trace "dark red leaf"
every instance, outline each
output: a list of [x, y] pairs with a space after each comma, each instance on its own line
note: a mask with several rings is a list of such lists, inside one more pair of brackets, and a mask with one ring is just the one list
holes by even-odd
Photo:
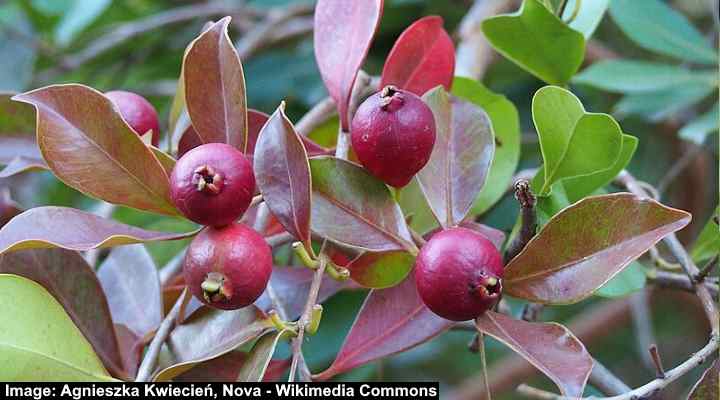
[[[294, 320], [300, 316], [303, 310], [311, 284], [315, 272], [305, 267], [279, 267], [275, 266], [271, 278], [270, 283], [279, 301], [286, 310], [288, 319]], [[324, 275], [318, 296], [318, 304], [320, 304], [344, 288], [347, 284], [336, 280]], [[255, 303], [257, 307], [266, 312], [274, 308], [269, 295], [266, 290]]]
[[97, 274], [108, 300], [114, 323], [122, 324], [132, 331], [136, 336], [141, 337], [156, 329], [162, 320], [162, 302], [159, 278], [156, 267], [152, 258], [143, 245], [138, 244], [118, 247], [112, 250], [100, 267]]
[[204, 143], [222, 142], [232, 145], [244, 152], [246, 146], [248, 128], [245, 83], [242, 65], [236, 50], [228, 35], [228, 27], [231, 17], [225, 17], [205, 30], [187, 49], [183, 62], [183, 71], [186, 106], [195, 131], [199, 139]]
[[131, 379], [136, 376], [141, 359], [141, 355], [144, 345], [144, 338], [136, 335], [128, 328], [124, 325], [120, 324], [114, 324], [115, 331], [124, 367], [127, 372], [128, 377]]
[[326, 370], [315, 377], [321, 380], [326, 380], [338, 374], [375, 360], [407, 350], [423, 343], [450, 328], [454, 323], [435, 315], [424, 305], [417, 292], [412, 274], [402, 283], [392, 288], [370, 291], [349, 332], [341, 349], [332, 365]]
[[564, 395], [575, 398], [582, 396], [585, 385], [593, 366], [593, 360], [581, 342], [564, 326], [554, 323], [537, 323], [518, 320], [492, 311], [488, 311], [476, 320], [477, 331], [491, 336], [505, 344], [541, 371], [556, 384]]
[[85, 251], [96, 248], [103, 248], [150, 241], [174, 240], [186, 238], [194, 235], [197, 231], [186, 233], [168, 233], [146, 230], [103, 218], [93, 214], [71, 208], [49, 206], [30, 209], [17, 216], [0, 229], [0, 254], [11, 251], [35, 248], [52, 248], [57, 247], [79, 251]]
[[37, 282], [55, 297], [96, 351], [107, 368], [117, 377], [126, 378], [130, 377], [123, 367], [123, 363], [106, 297], [94, 271], [77, 252], [59, 249], [35, 249], [0, 255], [0, 273], [16, 274]]
[[[199, 364], [188, 371], [174, 378], [175, 382], [231, 382], [235, 381], [248, 356], [247, 352], [233, 351], [217, 358]], [[265, 372], [263, 380], [267, 382], [275, 381], [284, 375], [285, 371], [289, 368], [291, 360], [287, 359], [284, 360], [271, 360]]]
[[0, 186], [0, 228], [1, 228], [14, 217], [22, 212], [19, 205], [11, 198], [10, 192], [8, 187]]
[[304, 245], [308, 251], [312, 253], [310, 231], [311, 193], [311, 180], [307, 154], [300, 138], [289, 120], [284, 113], [284, 103], [282, 103], [263, 127], [256, 145], [254, 159], [254, 169], [257, 185], [262, 195], [265, 203], [284, 228]]
[[247, 144], [245, 153], [249, 160], [253, 163], [255, 149], [260, 132], [270, 117], [270, 116], [263, 112], [252, 109], [248, 109], [248, 131]]
[[665, 206], [651, 199], [641, 198], [629, 193], [617, 193], [607, 195], [588, 197], [566, 208], [552, 218], [545, 226], [505, 268], [504, 289], [506, 294], [536, 302], [551, 304], [565, 304], [577, 302], [589, 296], [665, 236], [684, 227], [690, 222], [691, 216], [686, 212]]
[[[464, 221], [459, 224], [459, 226], [476, 231], [476, 232], [480, 233], [493, 243], [498, 250], [500, 250], [505, 240], [505, 233], [502, 231], [492, 227], [482, 224], [471, 221]], [[422, 236], [428, 241], [435, 233], [439, 232], [443, 228], [437, 228], [426, 234]]]
[[381, 17], [383, 8], [383, 0], [369, 0], [345, 2], [334, 0], [319, 0], [316, 5], [314, 19], [314, 46], [316, 61], [327, 90], [337, 106], [342, 128], [347, 131], [349, 127], [348, 104], [352, 88], [358, 72], [363, 63], [369, 49]]
[[452, 40], [443, 27], [443, 19], [438, 16], [427, 16], [416, 21], [405, 30], [396, 41], [386, 60], [382, 73], [380, 87], [391, 85], [410, 91], [420, 96], [429, 90], [439, 85], [443, 85], [446, 90], [450, 90], [454, 75], [455, 61], [455, 50]]
[[431, 109], [435, 118], [437, 137], [430, 159], [425, 167], [416, 175], [423, 193], [434, 215], [442, 227], [452, 227], [464, 219], [485, 182], [493, 157], [495, 146], [491, 122], [486, 113], [479, 106], [450, 95], [439, 87], [423, 95], [423, 98]]
[[13, 99], [34, 105], [37, 110], [37, 140], [44, 159], [57, 177], [70, 186], [88, 195], [102, 199], [108, 202], [168, 215], [178, 214], [170, 198], [169, 178], [157, 157], [123, 119], [112, 102], [101, 93], [89, 87], [75, 84], [50, 86], [15, 96]]

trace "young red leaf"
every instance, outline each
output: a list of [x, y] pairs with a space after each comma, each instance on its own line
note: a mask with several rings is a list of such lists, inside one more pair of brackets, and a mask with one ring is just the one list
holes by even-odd
[[[188, 371], [174, 378], [173, 381], [178, 382], [233, 382], [238, 376], [240, 370], [248, 358], [248, 353], [238, 351], [234, 351], [224, 355], [197, 365]], [[270, 360], [263, 378], [263, 382], [275, 381], [281, 377], [290, 366], [291, 359], [286, 359], [282, 360]]]
[[443, 85], [446, 90], [450, 90], [454, 75], [455, 61], [455, 50], [452, 40], [443, 27], [443, 19], [438, 16], [427, 16], [416, 21], [405, 30], [396, 41], [386, 60], [382, 73], [380, 87], [391, 85], [410, 91], [420, 96], [429, 90], [439, 85]]
[[[279, 301], [285, 308], [289, 320], [294, 320], [300, 316], [304, 308], [307, 297], [314, 275], [314, 271], [304, 267], [275, 267], [271, 276], [270, 284], [279, 300]], [[338, 281], [327, 276], [324, 276], [320, 286], [317, 302], [321, 304], [326, 300], [341, 290], [346, 287], [346, 283]], [[256, 306], [267, 313], [274, 308], [267, 289], [255, 303]]]
[[416, 251], [401, 210], [385, 184], [369, 174], [366, 170], [356, 164], [335, 157], [323, 156], [310, 159], [313, 195], [312, 200], [312, 230], [322, 236], [341, 243], [370, 251], [405, 250]]
[[59, 249], [35, 249], [0, 255], [0, 273], [19, 275], [39, 283], [57, 300], [90, 343], [108, 369], [115, 376], [122, 378], [130, 378], [130, 373], [125, 371], [107, 300], [95, 272], [77, 252]]
[[445, 228], [454, 226], [464, 219], [485, 182], [493, 158], [495, 146], [492, 126], [488, 116], [481, 108], [474, 104], [450, 95], [440, 86], [422, 96], [432, 110], [435, 118], [437, 137], [430, 159], [425, 167], [416, 175], [423, 193], [438, 222]]
[[[505, 233], [498, 229], [482, 224], [471, 221], [464, 221], [459, 224], [460, 228], [461, 227], [473, 230], [480, 233], [493, 243], [498, 250], [501, 250], [503, 244], [505, 240]], [[434, 234], [442, 230], [442, 228], [437, 228], [422, 236], [428, 241], [432, 236]]]
[[202, 143], [220, 142], [232, 145], [243, 151], [245, 151], [248, 127], [245, 83], [242, 65], [237, 52], [228, 34], [228, 27], [231, 17], [225, 17], [205, 30], [200, 36], [191, 43], [186, 52], [183, 62], [183, 73], [186, 105], [193, 127]]
[[388, 251], [386, 252], [364, 252], [349, 263], [347, 267], [350, 271], [351, 277], [354, 281], [365, 287], [378, 289], [391, 287], [397, 285], [405, 279], [412, 268], [416, 258], [406, 251]]
[[248, 109], [248, 131], [247, 144], [245, 152], [246, 155], [251, 162], [254, 162], [254, 154], [259, 135], [266, 123], [270, 118], [269, 114], [253, 109]]
[[37, 108], [37, 140], [44, 159], [57, 177], [70, 186], [88, 195], [113, 203], [173, 216], [178, 213], [170, 200], [168, 176], [157, 158], [122, 118], [111, 101], [98, 91], [83, 85], [69, 84], [50, 86], [15, 96], [14, 100], [30, 103]]
[[0, 178], [7, 178], [28, 171], [35, 171], [48, 170], [49, 168], [38, 152], [38, 158], [31, 158], [20, 156], [13, 158], [0, 172]]
[[717, 399], [720, 384], [719, 380], [720, 374], [720, 362], [717, 358], [708, 369], [706, 369], [701, 377], [692, 389], [687, 399], [688, 400], [713, 400]]
[[[71, 208], [50, 206], [34, 208], [21, 213], [0, 229], [0, 254], [13, 251], [36, 248], [53, 248], [57, 247], [79, 251], [152, 241], [176, 240], [185, 238], [195, 235], [196, 231], [185, 233], [168, 233], [146, 230], [103, 218], [93, 214]], [[62, 221], [62, 226], [59, 230], [58, 221]]]
[[690, 222], [691, 216], [686, 212], [665, 206], [651, 199], [641, 198], [629, 193], [618, 193], [606, 195], [589, 197], [568, 207], [553, 217], [516, 257], [505, 267], [504, 294], [546, 304], [567, 304], [577, 302], [589, 296], [665, 236], [684, 227]]
[[528, 361], [542, 372], [556, 384], [564, 395], [574, 398], [581, 398], [586, 383], [593, 366], [592, 358], [583, 345], [569, 330], [560, 324], [552, 323], [535, 323], [518, 320], [492, 311], [488, 311], [476, 320], [477, 331], [491, 336], [509, 347]]
[[263, 196], [263, 200], [273, 214], [287, 231], [302, 243], [308, 251], [312, 253], [310, 231], [311, 193], [311, 183], [310, 170], [307, 154], [300, 138], [289, 120], [284, 113], [284, 103], [282, 103], [263, 127], [259, 135], [254, 154], [254, 169], [257, 186]]
[[159, 278], [155, 264], [150, 255], [142, 244], [117, 247], [112, 250], [100, 267], [97, 273], [98, 278], [107, 297], [114, 323], [122, 324], [132, 331], [136, 336], [141, 337], [156, 329], [162, 321], [162, 302]]
[[141, 359], [141, 354], [145, 344], [146, 337], [139, 337], [123, 324], [114, 324], [115, 334], [116, 335], [124, 367], [127, 372], [127, 376], [131, 379], [136, 376]]
[[446, 320], [434, 314], [424, 305], [417, 292], [412, 274], [403, 282], [393, 288], [371, 291], [358, 314], [333, 364], [326, 370], [315, 376], [318, 380], [326, 380], [338, 374], [375, 360], [408, 350], [429, 340], [453, 326], [453, 321]]
[[194, 365], [223, 355], [271, 330], [272, 325], [255, 306], [250, 306], [236, 310], [228, 311], [205, 307], [196, 312], [184, 323], [176, 327], [169, 337], [167, 343], [170, 359], [158, 368], [159, 372], [154, 377], [154, 381], [167, 381], [189, 369]]
[[347, 2], [332, 0], [319, 0], [316, 5], [314, 17], [314, 48], [316, 60], [323, 80], [328, 91], [337, 106], [342, 128], [347, 131], [349, 127], [348, 104], [353, 85], [359, 70], [366, 56], [382, 15], [383, 5], [383, 0], [368, 0]]

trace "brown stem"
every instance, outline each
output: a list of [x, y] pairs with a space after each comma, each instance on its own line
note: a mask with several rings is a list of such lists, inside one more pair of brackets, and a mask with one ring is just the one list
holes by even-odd
[[321, 283], [327, 264], [327, 260], [325, 256], [321, 254], [319, 266], [315, 271], [303, 313], [299, 319], [297, 324], [298, 334], [292, 341], [292, 350], [293, 354], [288, 381], [294, 382], [299, 360], [303, 358], [302, 351], [302, 347], [305, 329], [310, 324], [314, 306], [316, 305]]
[[520, 232], [506, 250], [505, 259], [505, 264], [513, 258], [518, 255], [535, 235], [537, 226], [537, 218], [535, 206], [536, 204], [536, 199], [530, 188], [530, 183], [526, 180], [522, 179], [517, 181], [514, 186], [515, 193], [515, 197], [519, 203], [521, 208], [521, 225]]

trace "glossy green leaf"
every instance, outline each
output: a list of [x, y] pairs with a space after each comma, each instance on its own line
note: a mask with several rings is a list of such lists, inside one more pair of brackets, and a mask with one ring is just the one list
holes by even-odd
[[262, 382], [278, 343], [282, 336], [289, 331], [286, 330], [267, 333], [261, 337], [254, 345], [247, 358], [240, 369], [236, 381], [241, 382]]
[[680, 129], [679, 133], [679, 137], [692, 142], [698, 145], [702, 145], [710, 134], [714, 132], [717, 132], [720, 126], [720, 117], [719, 113], [720, 107], [720, 103], [715, 103], [712, 108], [687, 124]]
[[550, 84], [563, 85], [567, 83], [580, 66], [584, 57], [585, 42], [583, 35], [577, 31], [569, 27], [537, 0], [525, 0], [520, 9], [516, 13], [496, 16], [483, 20], [482, 29], [491, 45], [500, 53], [540, 79]]
[[13, 99], [34, 105], [37, 110], [37, 140], [44, 159], [55, 175], [68, 185], [86, 194], [112, 203], [168, 215], [178, 214], [170, 198], [169, 178], [158, 159], [121, 117], [113, 103], [101, 93], [89, 87], [76, 84], [50, 86], [15, 96]]
[[322, 236], [334, 241], [369, 251], [414, 250], [414, 245], [401, 211], [385, 184], [372, 176], [363, 168], [348, 161], [329, 156], [322, 156], [309, 159], [312, 179], [312, 230]]
[[478, 331], [491, 336], [506, 345], [542, 372], [555, 383], [564, 395], [573, 398], [579, 398], [583, 393], [584, 388], [593, 366], [592, 358], [583, 345], [568, 329], [558, 323], [542, 323], [519, 320], [488, 310], [475, 321]]
[[533, 121], [537, 130], [544, 162], [544, 180], [537, 194], [542, 196], [548, 194], [553, 183], [566, 178], [589, 175], [610, 169], [619, 159], [623, 140], [621, 128], [612, 117], [606, 114], [585, 112], [581, 103], [570, 91], [554, 86], [546, 86], [535, 93], [532, 104]]
[[576, 6], [580, 7], [574, 18], [568, 25], [570, 27], [582, 33], [586, 39], [590, 38], [603, 18], [611, 0], [591, 0], [587, 1], [577, 0], [567, 0], [562, 18], [565, 21], [569, 20], [574, 15]]
[[712, 86], [704, 84], [688, 84], [686, 85], [674, 87], [653, 92], [635, 93], [626, 95], [615, 105], [614, 114], [622, 117], [633, 114], [642, 116], [652, 121], [659, 121], [670, 117], [675, 113], [688, 107], [698, 102], [712, 93], [718, 90]]
[[[0, 254], [11, 251], [36, 248], [51, 248], [58, 247], [71, 250], [82, 251], [98, 248], [103, 248], [149, 241], [175, 240], [192, 236], [197, 232], [179, 233], [169, 233], [150, 231], [103, 218], [93, 214], [71, 208], [49, 206], [30, 209], [17, 216], [0, 229]], [[64, 226], [60, 230], [56, 221], [63, 221]]]
[[454, 226], [466, 217], [485, 182], [493, 159], [495, 148], [493, 129], [490, 119], [483, 109], [474, 104], [448, 94], [443, 87], [439, 86], [425, 94], [423, 98], [432, 111], [435, 119], [437, 137], [429, 161], [416, 176], [423, 193], [439, 223], [446, 228]]
[[186, 107], [194, 128], [203, 143], [221, 142], [234, 146], [244, 152], [247, 138], [247, 105], [244, 74], [241, 62], [234, 46], [228, 35], [228, 27], [231, 17], [225, 17], [205, 30], [188, 47], [185, 54], [182, 67], [184, 83]]
[[614, 277], [595, 292], [594, 294], [601, 297], [612, 298], [616, 298], [623, 297], [640, 290], [644, 288], [646, 283], [646, 275], [642, 265], [638, 262], [634, 261]]
[[410, 183], [396, 192], [396, 198], [408, 220], [411, 228], [418, 232], [425, 233], [439, 226], [436, 218], [428, 205], [417, 179], [413, 179]]
[[511, 182], [519, 161], [520, 153], [520, 131], [518, 111], [512, 102], [504, 96], [491, 91], [478, 81], [462, 77], [456, 77], [453, 82], [452, 89], [452, 94], [478, 105], [486, 112], [490, 119], [495, 137], [495, 150], [493, 159], [487, 179], [480, 193], [476, 198], [471, 209], [471, 215], [477, 215], [486, 211], [502, 198]]
[[227, 311], [205, 307], [192, 314], [188, 319], [174, 329], [168, 339], [167, 346], [168, 352], [167, 357], [158, 367], [159, 372], [154, 377], [154, 381], [166, 381], [190, 369], [197, 364], [223, 355], [271, 330], [272, 325], [255, 306], [249, 306], [238, 310]]
[[618, 60], [604, 60], [591, 65], [573, 78], [574, 83], [586, 85], [613, 92], [630, 93], [655, 91], [688, 84], [717, 85], [717, 71], [694, 71], [681, 66], [647, 61], [616, 59]]
[[720, 254], [720, 225], [712, 218], [720, 216], [720, 206], [715, 209], [715, 210], [698, 237], [695, 241], [691, 253], [692, 258], [696, 262], [700, 262], [711, 258], [716, 255]]
[[567, 198], [569, 203], [573, 203], [607, 185], [628, 165], [634, 154], [639, 142], [637, 138], [623, 133], [622, 138], [622, 146], [620, 155], [610, 169], [584, 176], [567, 178], [562, 181]]
[[311, 178], [307, 152], [293, 125], [284, 113], [285, 106], [284, 101], [265, 124], [260, 132], [254, 151], [254, 169], [257, 185], [267, 206], [283, 227], [299, 241], [303, 243], [308, 252], [312, 252], [310, 232], [311, 204]]
[[4, 366], [0, 371], [0, 380], [5, 381], [113, 381], [106, 371], [91, 346], [60, 305], [42, 286], [28, 279], [16, 275], [0, 274], [0, 306], [2, 310], [4, 322], [0, 328], [0, 358]]
[[681, 14], [662, 1], [658, 0], [613, 0], [610, 7], [610, 14], [615, 22], [629, 38], [644, 48], [657, 53], [674, 57], [680, 60], [707, 64], [712, 65], [717, 63], [718, 54], [710, 45], [704, 36]]
[[123, 365], [120, 351], [114, 328], [110, 310], [106, 296], [95, 272], [78, 252], [59, 249], [35, 249], [0, 255], [0, 273], [18, 275], [31, 280], [43, 286], [60, 304], [76, 326], [90, 343], [109, 371], [116, 377], [130, 378], [132, 367]]
[[718, 394], [720, 390], [720, 360], [716, 359], [703, 373], [699, 380], [691, 390], [687, 400], [714, 400], [718, 398]]
[[364, 287], [380, 289], [395, 286], [404, 280], [414, 265], [415, 257], [405, 251], [390, 251], [386, 252], [366, 252], [360, 255], [351, 262], [347, 267], [350, 271], [352, 279]]
[[553, 217], [516, 257], [509, 262], [505, 270], [504, 289], [506, 294], [535, 302], [547, 304], [568, 304], [577, 302], [589, 296], [665, 236], [686, 226], [692, 217], [687, 212], [667, 207], [653, 200], [638, 197], [628, 192], [589, 197], [574, 204]]

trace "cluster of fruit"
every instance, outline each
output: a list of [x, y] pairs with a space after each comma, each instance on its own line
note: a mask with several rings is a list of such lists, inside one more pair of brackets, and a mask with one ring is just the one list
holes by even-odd
[[[183, 269], [184, 277], [191, 293], [206, 305], [222, 309], [237, 309], [253, 303], [264, 292], [272, 272], [272, 251], [260, 234], [238, 222], [250, 205], [255, 191], [255, 179], [252, 166], [243, 153], [228, 144], [208, 143], [190, 150], [178, 160], [171, 174], [171, 196], [176, 206], [188, 219], [207, 227], [194, 238], [187, 251]], [[496, 304], [501, 294], [503, 266], [501, 255], [492, 243], [480, 233], [459, 227], [435, 233], [421, 249], [415, 264], [415, 276], [418, 292], [429, 309], [445, 318], [459, 321], [476, 318]], [[371, 96], [360, 105], [351, 123], [351, 143], [358, 160], [369, 172], [389, 185], [398, 188], [405, 186], [428, 163], [436, 140], [436, 125], [432, 110], [415, 94], [388, 85], [379, 92]], [[139, 134], [153, 130], [153, 143], [157, 145], [157, 116], [151, 105], [142, 97], [126, 92], [110, 92], [106, 95], [113, 100], [130, 126]]]

